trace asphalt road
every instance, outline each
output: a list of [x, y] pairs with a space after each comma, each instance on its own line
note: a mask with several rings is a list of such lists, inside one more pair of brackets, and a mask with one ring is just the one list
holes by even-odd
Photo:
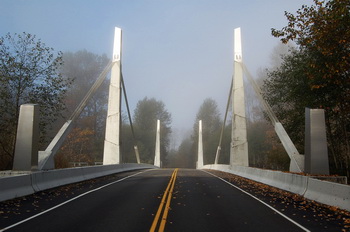
[[[24, 217], [22, 212], [19, 220], [12, 219], [11, 223], [6, 225], [0, 223], [0, 231], [62, 231], [66, 232], [75, 231], [163, 231], [218, 231], [308, 231], [306, 228], [252, 196], [207, 172], [196, 170], [178, 169], [158, 169], [126, 174], [118, 179], [90, 189], [86, 189], [73, 197], [68, 197], [66, 201], [60, 200], [46, 208], [36, 213], [32, 212]], [[39, 201], [48, 202], [41, 198], [36, 204], [40, 205]]]

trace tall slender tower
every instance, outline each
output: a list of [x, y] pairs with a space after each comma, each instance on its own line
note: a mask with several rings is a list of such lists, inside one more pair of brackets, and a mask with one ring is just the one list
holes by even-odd
[[202, 120], [199, 120], [199, 130], [198, 137], [199, 135], [198, 140], [198, 150], [197, 165], [197, 169], [198, 169], [202, 168], [204, 164], [203, 161], [203, 149], [202, 132]]
[[115, 29], [114, 42], [113, 56], [112, 61], [114, 63], [111, 72], [111, 77], [109, 89], [108, 110], [107, 114], [106, 127], [104, 147], [103, 164], [117, 164], [122, 163], [122, 158], [120, 152], [120, 139], [121, 117], [121, 55], [121, 51], [122, 33], [121, 29], [116, 27]]
[[157, 120], [156, 138], [155, 153], [154, 166], [156, 166], [161, 167], [160, 152], [160, 120]]
[[249, 166], [248, 155], [247, 131], [246, 127], [245, 104], [245, 99], [243, 79], [242, 55], [241, 36], [241, 31], [239, 27], [234, 30], [234, 73], [233, 77], [232, 100], [232, 106], [233, 112], [232, 125], [231, 144], [230, 161], [230, 165]]

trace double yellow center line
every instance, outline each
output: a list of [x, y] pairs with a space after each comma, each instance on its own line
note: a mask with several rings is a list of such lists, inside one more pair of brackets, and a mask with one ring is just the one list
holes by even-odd
[[160, 223], [158, 231], [161, 232], [163, 232], [165, 227], [166, 221], [168, 214], [168, 212], [170, 208], [170, 204], [174, 187], [178, 170], [177, 167], [172, 174], [171, 178], [165, 191], [158, 209], [155, 217], [153, 221], [152, 225], [150, 229], [150, 232], [154, 232], [155, 231], [157, 226], [159, 224], [159, 220], [162, 210], [163, 212], [163, 214]]

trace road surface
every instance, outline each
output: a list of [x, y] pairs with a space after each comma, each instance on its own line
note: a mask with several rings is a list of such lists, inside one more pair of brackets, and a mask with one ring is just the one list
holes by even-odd
[[[50, 203], [48, 197], [38, 199], [36, 204], [47, 208], [34, 212], [28, 208], [26, 217], [21, 213], [17, 222], [12, 216], [11, 220], [0, 220], [0, 232], [5, 231], [62, 231], [66, 232], [73, 231], [164, 231], [287, 231], [308, 231], [312, 225], [302, 225], [293, 219], [281, 213], [265, 203], [227, 182], [205, 171], [185, 169], [156, 169], [124, 174], [118, 179], [87, 190], [66, 199], [56, 200]], [[29, 208], [34, 206], [32, 205], [22, 206]]]

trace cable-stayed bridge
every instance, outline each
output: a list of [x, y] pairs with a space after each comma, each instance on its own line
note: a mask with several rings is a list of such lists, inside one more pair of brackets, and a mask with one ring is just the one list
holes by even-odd
[[[218, 164], [221, 148], [221, 137], [214, 164], [203, 164], [202, 120], [199, 124], [199, 131], [197, 161], [197, 170], [177, 169], [162, 169], [160, 149], [160, 122], [157, 123], [154, 164], [141, 164], [136, 142], [134, 148], [137, 164], [125, 164], [120, 149], [121, 97], [124, 93], [131, 127], [133, 129], [121, 67], [122, 34], [120, 29], [116, 27], [112, 60], [107, 66], [72, 115], [62, 127], [45, 151], [37, 151], [38, 135], [38, 106], [30, 104], [21, 106], [14, 164], [14, 170], [0, 179], [1, 192], [0, 198], [3, 202], [0, 206], [0, 231], [171, 231], [315, 231], [345, 229], [350, 220], [346, 213], [350, 208], [350, 189], [349, 185], [320, 180], [314, 177], [320, 174], [329, 175], [323, 111], [311, 109], [306, 109], [306, 150], [304, 155], [299, 154], [290, 138], [268, 104], [261, 95], [261, 91], [242, 61], [241, 36], [240, 28], [235, 29], [234, 38], [234, 72], [225, 115], [225, 122], [230, 103], [233, 106], [230, 160], [229, 164]], [[111, 75], [103, 162], [100, 166], [54, 170], [54, 156], [87, 103], [110, 71]], [[244, 94], [243, 73], [253, 87], [291, 161], [289, 173], [249, 167]], [[345, 210], [340, 218], [332, 219], [332, 207]], [[308, 200], [320, 202], [326, 206], [314, 204]]]

